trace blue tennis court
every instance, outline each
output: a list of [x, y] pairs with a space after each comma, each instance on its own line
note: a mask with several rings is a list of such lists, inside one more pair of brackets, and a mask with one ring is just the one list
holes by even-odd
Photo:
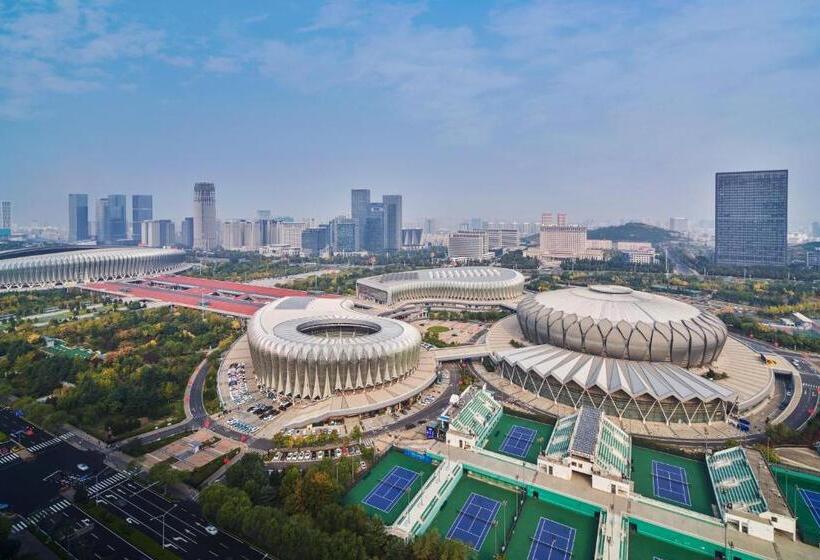
[[820, 528], [820, 492], [807, 489], [799, 489], [799, 493], [810, 511], [816, 525]]
[[477, 551], [480, 550], [492, 526], [500, 506], [500, 502], [476, 493], [471, 493], [465, 503], [448, 532], [447, 538], [460, 540]]
[[572, 556], [576, 529], [541, 516], [535, 534], [531, 537], [532, 541], [527, 560], [569, 560]]
[[364, 499], [363, 503], [372, 507], [385, 513], [389, 513], [400, 499], [412, 485], [418, 477], [418, 473], [400, 466], [394, 466], [389, 472], [370, 492]]
[[655, 496], [661, 498], [689, 507], [691, 506], [691, 501], [687, 477], [686, 470], [680, 466], [667, 464], [659, 461], [653, 460], [652, 465], [653, 489]]
[[498, 450], [504, 453], [522, 458], [526, 457], [532, 444], [535, 440], [537, 433], [535, 429], [516, 425], [510, 429]]

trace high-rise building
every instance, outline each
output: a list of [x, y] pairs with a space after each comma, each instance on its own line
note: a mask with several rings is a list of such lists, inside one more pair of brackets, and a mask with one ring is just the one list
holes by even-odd
[[812, 225], [812, 233], [813, 237], [820, 237], [820, 222], [813, 222]]
[[257, 210], [256, 213], [257, 216], [257, 220], [270, 220], [271, 218], [271, 211], [269, 210]]
[[330, 246], [330, 226], [327, 224], [321, 224], [317, 227], [306, 228], [302, 231], [301, 238], [301, 245], [302, 251], [309, 255], [314, 256], [324, 252]]
[[351, 217], [356, 224], [356, 250], [360, 250], [364, 249], [364, 239], [367, 220], [370, 213], [370, 189], [351, 189]]
[[362, 249], [372, 253], [380, 253], [384, 251], [385, 234], [384, 230], [385, 220], [384, 205], [381, 203], [370, 203], [369, 212], [365, 221], [364, 232], [362, 239]]
[[140, 224], [140, 235], [141, 245], [154, 248], [167, 247], [174, 245], [176, 239], [174, 222], [166, 218], [161, 220], [143, 220]]
[[431, 218], [427, 218], [424, 220], [423, 233], [426, 234], [432, 234], [436, 232], [436, 224], [435, 219]]
[[125, 240], [127, 236], [126, 203], [126, 196], [122, 194], [113, 194], [106, 197], [98, 199], [97, 203], [96, 222], [96, 234], [97, 242], [104, 244], [116, 243]]
[[676, 232], [683, 233], [687, 233], [689, 228], [688, 223], [688, 219], [683, 217], [671, 217], [669, 220], [669, 230]]
[[11, 201], [5, 200], [0, 201], [0, 229], [10, 231], [12, 226], [12, 205]]
[[89, 239], [89, 225], [88, 198], [88, 194], [69, 194], [69, 241], [74, 242], [83, 241]]
[[192, 248], [193, 246], [194, 233], [193, 218], [191, 217], [187, 217], [182, 220], [180, 229], [180, 233], [179, 244], [186, 248]]
[[585, 258], [587, 251], [587, 227], [577, 225], [563, 226], [554, 225], [540, 227], [540, 251], [543, 257], [558, 259]]
[[273, 229], [270, 244], [287, 246], [291, 248], [301, 249], [302, 233], [307, 226], [305, 222], [275, 222], [275, 226]]
[[401, 249], [402, 243], [402, 195], [383, 195], [382, 202], [384, 217], [384, 251], [397, 251]]
[[352, 252], [356, 251], [356, 223], [352, 218], [338, 217], [330, 222], [330, 243], [334, 251], [341, 252]]
[[544, 226], [550, 226], [555, 225], [553, 221], [553, 216], [551, 212], [546, 212], [541, 214], [541, 225]]
[[213, 183], [200, 182], [194, 185], [194, 198], [193, 219], [194, 233], [193, 248], [199, 250], [212, 251], [218, 246], [217, 235], [216, 210], [215, 199], [215, 187]]
[[478, 261], [487, 260], [492, 257], [489, 247], [487, 232], [483, 231], [458, 231], [450, 234], [448, 240], [448, 255], [451, 259], [458, 260]]
[[153, 210], [152, 195], [132, 195], [132, 239], [139, 243], [141, 239], [141, 222], [153, 219]]
[[241, 251], [254, 250], [261, 246], [259, 236], [256, 232], [256, 222], [252, 222], [244, 219], [235, 219], [222, 222], [222, 239], [221, 244], [224, 249]]
[[471, 218], [468, 223], [469, 230], [474, 231], [479, 231], [485, 229], [486, 225], [483, 219], [479, 217]]
[[561, 227], [566, 226], [566, 222], [567, 222], [565, 213], [557, 213], [556, 225]]
[[493, 227], [486, 230], [488, 237], [489, 250], [506, 249], [512, 249], [518, 247], [520, 244], [520, 238], [518, 229], [515, 227]]
[[759, 171], [716, 173], [715, 186], [715, 262], [719, 265], [742, 266], [785, 266], [787, 262], [788, 170]]

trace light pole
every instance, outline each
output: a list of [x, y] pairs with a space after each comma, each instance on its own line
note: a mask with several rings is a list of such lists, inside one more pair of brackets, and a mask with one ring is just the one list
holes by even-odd
[[162, 523], [162, 549], [166, 548], [165, 535], [165, 517], [179, 504], [173, 504], [170, 508], [163, 513], [151, 519], [161, 518]]

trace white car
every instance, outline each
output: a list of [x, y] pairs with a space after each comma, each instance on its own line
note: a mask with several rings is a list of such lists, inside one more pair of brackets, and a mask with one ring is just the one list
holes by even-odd
[[209, 525], [204, 528], [204, 529], [208, 534], [214, 536], [218, 534], [218, 529], [213, 525]]

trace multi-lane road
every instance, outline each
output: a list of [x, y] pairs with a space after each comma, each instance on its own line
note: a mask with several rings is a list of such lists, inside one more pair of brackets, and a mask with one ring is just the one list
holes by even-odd
[[18, 453], [2, 455], [0, 463], [0, 499], [15, 516], [12, 522], [12, 533], [37, 529], [51, 536], [57, 544], [76, 557], [100, 560], [111, 558], [131, 560], [146, 560], [150, 557], [135, 548], [68, 499], [68, 487], [84, 486], [91, 502], [107, 510], [185, 560], [262, 560], [266, 555], [222, 530], [208, 530], [209, 523], [202, 515], [197, 504], [191, 501], [172, 502], [125, 472], [105, 466], [102, 453], [78, 449], [68, 443], [73, 435], [56, 436], [28, 422], [7, 408], [0, 412], [0, 431], [7, 432], [22, 449]]

